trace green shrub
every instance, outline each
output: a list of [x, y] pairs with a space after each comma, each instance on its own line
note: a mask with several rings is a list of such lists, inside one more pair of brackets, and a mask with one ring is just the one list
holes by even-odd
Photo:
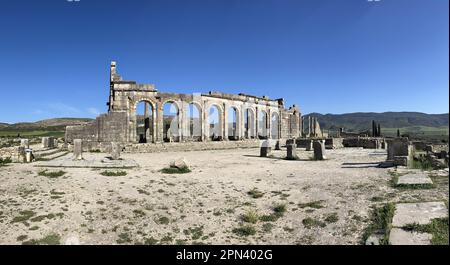
[[49, 172], [46, 170], [42, 171], [41, 170], [38, 174], [39, 176], [43, 176], [51, 178], [57, 178], [62, 176], [67, 172], [61, 171], [63, 170], [57, 171], [51, 171]]
[[189, 168], [185, 167], [181, 168], [169, 167], [161, 169], [163, 170], [160, 171], [165, 174], [183, 174], [192, 172]]
[[252, 235], [256, 234], [256, 230], [253, 226], [249, 225], [246, 225], [236, 228], [233, 229], [232, 232], [239, 236], [243, 237]]
[[127, 172], [125, 171], [104, 171], [100, 173], [101, 175], [106, 176], [126, 176], [127, 174]]

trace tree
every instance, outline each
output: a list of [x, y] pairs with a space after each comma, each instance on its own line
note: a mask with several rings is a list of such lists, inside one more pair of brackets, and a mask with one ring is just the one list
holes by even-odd
[[397, 129], [397, 137], [400, 137], [400, 131], [401, 130]]
[[380, 123], [378, 123], [377, 134], [378, 137], [381, 137], [381, 128]]

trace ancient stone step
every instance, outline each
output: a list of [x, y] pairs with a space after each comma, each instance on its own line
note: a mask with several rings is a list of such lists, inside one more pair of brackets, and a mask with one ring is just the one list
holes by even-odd
[[403, 175], [398, 178], [397, 185], [409, 185], [428, 184], [433, 184], [432, 180], [431, 179], [428, 175], [427, 173], [421, 172], [419, 173], [411, 173], [404, 175]]
[[389, 239], [389, 244], [392, 245], [430, 245], [431, 243], [432, 235], [428, 233], [420, 233], [416, 232], [406, 231], [400, 228], [392, 228], [390, 232]]
[[44, 157], [41, 158], [44, 158], [46, 160], [52, 160], [57, 158], [62, 157], [70, 153], [67, 151], [58, 151], [60, 152], [56, 152], [50, 155], [48, 155]]
[[444, 202], [425, 202], [421, 203], [401, 203], [397, 204], [392, 223], [392, 227], [403, 227], [410, 224], [420, 224], [424, 225], [430, 223], [432, 219], [440, 218], [444, 218], [448, 216], [448, 210]]

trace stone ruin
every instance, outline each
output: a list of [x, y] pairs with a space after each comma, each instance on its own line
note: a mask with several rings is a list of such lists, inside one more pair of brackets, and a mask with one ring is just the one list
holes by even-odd
[[392, 162], [394, 166], [409, 166], [413, 159], [414, 153], [414, 146], [410, 142], [408, 138], [404, 137], [403, 138], [387, 139], [387, 161]]
[[[206, 142], [221, 141], [226, 142], [262, 139], [284, 139], [301, 137], [303, 129], [300, 109], [294, 105], [286, 109], [282, 98], [272, 100], [265, 96], [260, 97], [244, 94], [235, 95], [211, 91], [205, 94], [183, 94], [159, 92], [152, 84], [139, 84], [134, 81], [123, 80], [116, 70], [117, 62], [112, 62], [110, 68], [110, 82], [108, 108], [108, 112], [99, 116], [89, 124], [76, 126], [67, 126], [65, 134], [66, 144], [72, 144], [75, 139], [82, 139], [83, 148], [107, 149], [113, 141], [127, 146], [142, 143], [188, 142]], [[213, 108], [217, 112], [218, 120], [214, 125], [210, 121], [210, 112]], [[164, 115], [164, 106], [170, 103], [174, 114], [170, 116]], [[137, 106], [143, 101], [145, 105], [143, 117], [136, 113]], [[315, 120], [313, 134], [321, 134], [317, 120]], [[192, 117], [191, 111], [194, 107], [198, 112], [198, 117]], [[234, 117], [229, 117], [231, 112]]]

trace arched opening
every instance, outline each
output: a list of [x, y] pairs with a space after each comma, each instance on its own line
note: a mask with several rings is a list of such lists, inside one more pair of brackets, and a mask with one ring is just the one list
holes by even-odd
[[188, 129], [187, 131], [188, 135], [188, 139], [191, 141], [201, 141], [202, 139], [202, 127], [201, 129], [202, 124], [200, 108], [194, 103], [190, 103], [187, 111], [188, 123]]
[[208, 117], [209, 133], [209, 138], [213, 141], [218, 141], [222, 140], [221, 125], [221, 117], [219, 109], [216, 105], [212, 105], [209, 109]]
[[268, 124], [267, 114], [265, 111], [261, 110], [258, 114], [258, 138], [261, 139], [267, 139], [268, 133], [267, 134]]
[[251, 139], [255, 138], [255, 127], [254, 129], [255, 124], [255, 120], [253, 112], [251, 109], [247, 108], [244, 112], [244, 127], [245, 131], [244, 136], [246, 139]]
[[179, 142], [180, 140], [179, 129], [179, 110], [177, 106], [174, 102], [168, 102], [164, 104], [163, 109], [163, 137], [165, 142]]
[[278, 113], [274, 112], [273, 114], [272, 112], [271, 123], [271, 135], [272, 139], [279, 139], [279, 117]]
[[229, 140], [238, 140], [239, 138], [237, 128], [238, 124], [237, 109], [234, 107], [230, 107], [228, 111], [228, 136]]
[[142, 101], [137, 104], [136, 109], [136, 141], [139, 143], [144, 143], [153, 142], [154, 138], [153, 124], [154, 120], [153, 113], [153, 107], [151, 103], [144, 101]]

